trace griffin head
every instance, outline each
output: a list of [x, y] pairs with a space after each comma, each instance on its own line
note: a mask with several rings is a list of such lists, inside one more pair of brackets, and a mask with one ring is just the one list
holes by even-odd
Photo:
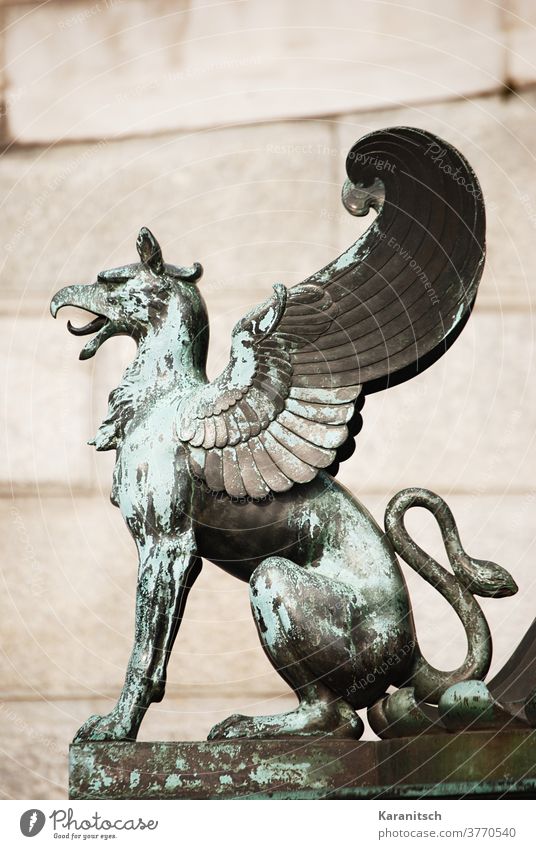
[[[178, 267], [164, 263], [159, 243], [149, 229], [143, 227], [139, 232], [136, 243], [140, 262], [104, 271], [98, 274], [96, 282], [92, 284], [67, 286], [56, 293], [51, 302], [51, 313], [54, 318], [62, 307], [73, 306], [94, 314], [95, 318], [82, 327], [76, 328], [68, 321], [68, 331], [77, 336], [93, 335], [91, 340], [82, 348], [80, 359], [85, 360], [93, 356], [104, 341], [115, 335], [129, 335], [138, 342], [152, 330], [158, 328], [167, 312], [169, 302], [175, 296], [187, 295], [204, 271], [198, 262], [190, 267]], [[185, 296], [184, 301], [191, 304], [192, 299]]]

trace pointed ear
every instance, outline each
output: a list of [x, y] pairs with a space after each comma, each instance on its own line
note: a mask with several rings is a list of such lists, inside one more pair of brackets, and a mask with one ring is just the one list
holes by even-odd
[[141, 261], [151, 269], [156, 274], [160, 274], [164, 268], [162, 253], [160, 246], [158, 242], [152, 233], [148, 228], [142, 227], [139, 232], [136, 244]]

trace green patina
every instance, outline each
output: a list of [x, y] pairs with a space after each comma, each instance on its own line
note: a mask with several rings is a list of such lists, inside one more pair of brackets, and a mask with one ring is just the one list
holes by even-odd
[[[379, 213], [367, 231], [337, 259], [295, 287], [274, 284], [272, 295], [249, 311], [234, 327], [228, 364], [212, 382], [207, 379], [208, 315], [198, 284], [202, 266], [178, 267], [164, 262], [160, 246], [151, 232], [143, 227], [136, 241], [140, 262], [101, 272], [93, 285], [64, 287], [52, 300], [52, 313], [69, 304], [91, 311], [97, 318], [72, 333], [93, 336], [80, 355], [88, 360], [109, 337], [128, 334], [137, 343], [136, 355], [110, 396], [107, 414], [92, 442], [98, 450], [117, 451], [111, 496], [135, 541], [139, 561], [134, 642], [119, 700], [109, 714], [90, 717], [75, 735], [76, 743], [134, 741], [149, 705], [164, 698], [168, 662], [188, 597], [205, 557], [249, 585], [252, 612], [266, 656], [294, 690], [299, 706], [283, 714], [262, 716], [232, 715], [212, 728], [208, 740], [294, 739], [297, 745], [312, 739], [358, 740], [364, 728], [357, 711], [367, 708], [370, 724], [381, 738], [475, 727], [530, 726], [536, 722], [534, 682], [514, 694], [482, 684], [491, 662], [491, 635], [476, 597], [511, 596], [518, 588], [508, 572], [496, 564], [471, 558], [464, 550], [447, 503], [429, 490], [412, 488], [397, 493], [386, 508], [384, 531], [356, 498], [334, 479], [339, 464], [351, 454], [364, 396], [410, 378], [445, 352], [471, 312], [482, 271], [485, 216], [480, 192], [462, 192], [428, 154], [438, 138], [421, 130], [398, 126], [360, 139], [349, 153], [342, 201], [351, 214]], [[466, 629], [467, 655], [457, 670], [437, 670], [423, 656], [417, 642], [408, 594], [398, 556], [436, 588], [452, 606]], [[423, 552], [405, 530], [404, 517], [415, 506], [432, 511], [441, 530], [452, 573]], [[156, 778], [148, 785], [136, 762], [129, 772], [130, 793], [192, 792], [203, 782], [178, 753], [164, 785]], [[315, 786], [312, 760], [256, 764], [246, 773], [249, 784], [273, 788], [274, 782]], [[441, 142], [448, 167], [477, 189], [479, 183], [463, 156], [445, 142]], [[218, 760], [222, 780], [247, 768], [244, 758], [224, 769], [228, 751], [222, 746], [205, 750]], [[115, 779], [94, 763], [93, 792], [113, 791]], [[434, 267], [433, 288], [422, 268]], [[382, 161], [381, 180], [373, 163]]]

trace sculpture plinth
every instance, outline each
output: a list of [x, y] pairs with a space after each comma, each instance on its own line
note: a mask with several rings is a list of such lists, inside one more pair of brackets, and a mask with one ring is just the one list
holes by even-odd
[[338, 739], [237, 740], [196, 742], [96, 743], [72, 744], [70, 750], [70, 799], [77, 799], [288, 799], [459, 798], [463, 797], [494, 798], [534, 797], [536, 793], [536, 731], [513, 730], [500, 732], [465, 732], [461, 734], [440, 734], [380, 741], [355, 741]]

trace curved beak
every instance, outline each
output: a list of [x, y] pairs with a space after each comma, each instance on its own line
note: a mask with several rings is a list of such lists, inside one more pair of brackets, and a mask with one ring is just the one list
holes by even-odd
[[66, 324], [69, 332], [76, 336], [83, 336], [91, 334], [96, 334], [84, 347], [79, 355], [82, 360], [92, 357], [103, 342], [117, 332], [111, 321], [103, 314], [106, 303], [106, 285], [98, 282], [90, 285], [73, 285], [65, 287], [56, 293], [52, 299], [50, 309], [52, 316], [56, 318], [58, 311], [65, 306], [71, 306], [92, 312], [96, 316], [89, 323], [79, 328], [73, 326], [70, 321]]
[[95, 284], [73, 285], [67, 286], [58, 291], [51, 300], [50, 309], [52, 316], [56, 318], [58, 311], [65, 306], [71, 306], [81, 308], [100, 316], [104, 303], [102, 284], [96, 283]]

